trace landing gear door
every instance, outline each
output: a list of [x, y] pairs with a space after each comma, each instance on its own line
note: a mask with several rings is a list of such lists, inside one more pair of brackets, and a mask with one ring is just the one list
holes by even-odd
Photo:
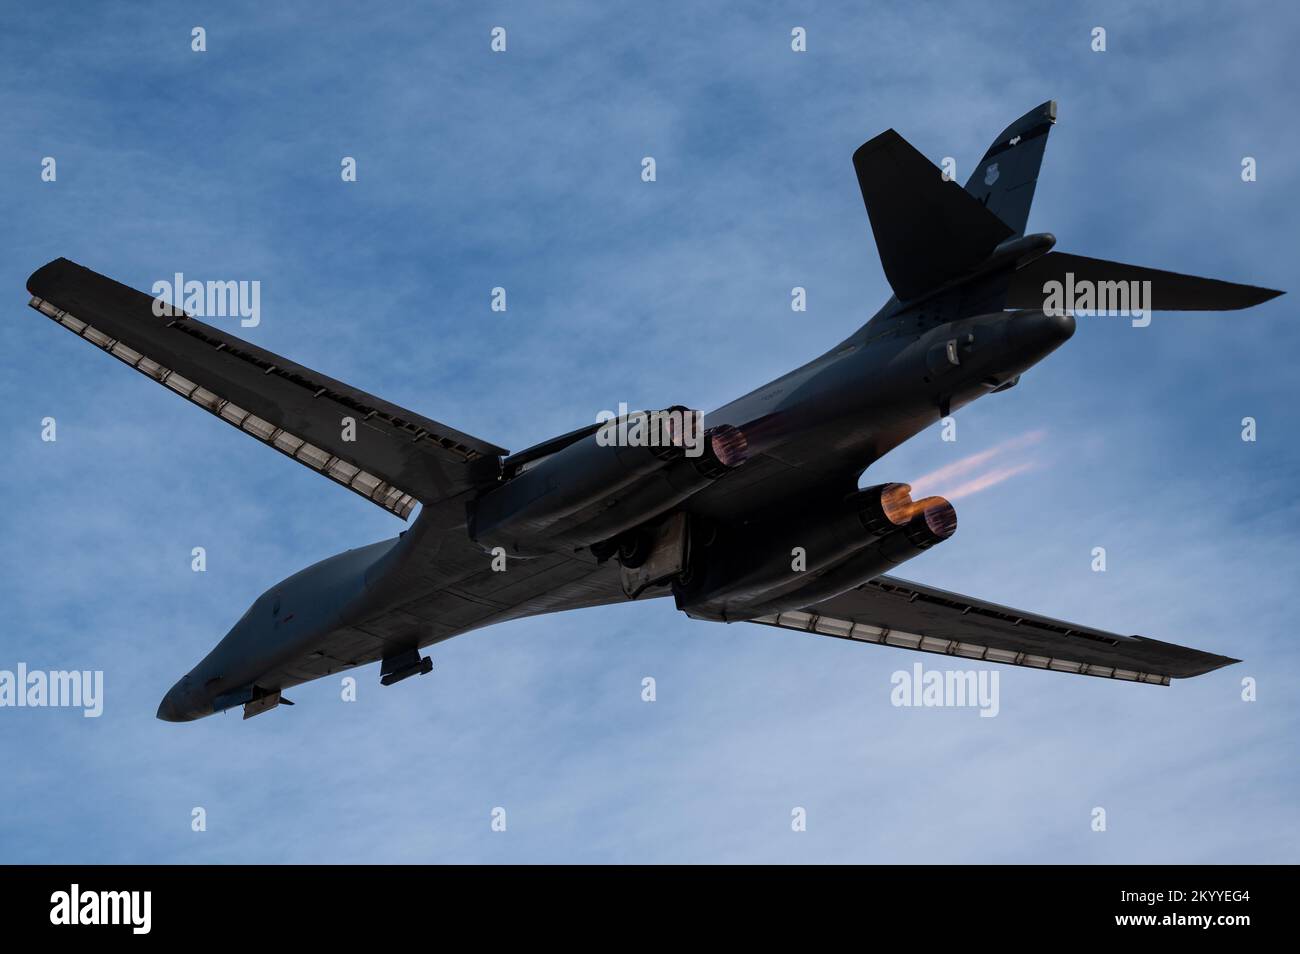
[[620, 561], [622, 588], [629, 599], [635, 599], [649, 587], [669, 580], [685, 570], [688, 556], [688, 527], [686, 514], [678, 511], [659, 523], [644, 528], [640, 531], [649, 535], [647, 555], [634, 566]]

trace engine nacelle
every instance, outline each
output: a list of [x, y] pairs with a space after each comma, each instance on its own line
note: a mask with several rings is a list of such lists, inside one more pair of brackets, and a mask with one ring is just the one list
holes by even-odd
[[527, 556], [552, 551], [558, 546], [588, 546], [606, 541], [669, 510], [743, 462], [747, 455], [744, 435], [729, 424], [707, 429], [699, 437], [699, 454], [689, 456], [690, 434], [684, 434], [680, 423], [664, 438], [630, 445], [620, 441], [629, 418], [682, 420], [681, 415], [694, 413], [682, 408], [671, 408], [661, 412], [645, 412], [610, 421], [592, 433], [539, 460], [528, 463], [522, 471], [474, 502], [470, 518], [470, 535], [484, 548], [502, 546], [513, 555]]
[[732, 533], [721, 532], [711, 546], [692, 548], [690, 569], [673, 588], [678, 608], [697, 618], [727, 621], [748, 619], [790, 609], [800, 609], [842, 593], [889, 570], [953, 535], [957, 517], [951, 504], [940, 496], [913, 501], [907, 484], [884, 484], [852, 494], [836, 510], [808, 513], [749, 527]]

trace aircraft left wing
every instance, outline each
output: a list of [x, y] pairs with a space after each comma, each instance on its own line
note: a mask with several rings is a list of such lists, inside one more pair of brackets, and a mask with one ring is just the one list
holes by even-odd
[[1240, 660], [1142, 637], [1120, 635], [1033, 614], [884, 575], [836, 597], [803, 609], [759, 618], [752, 622], [829, 636], [977, 660], [1168, 686], [1171, 679], [1201, 675]]
[[37, 270], [28, 280], [31, 306], [57, 323], [230, 424], [406, 520], [417, 501], [431, 504], [496, 481], [505, 450], [281, 357], [182, 313], [156, 315], [153, 298], [61, 257]]

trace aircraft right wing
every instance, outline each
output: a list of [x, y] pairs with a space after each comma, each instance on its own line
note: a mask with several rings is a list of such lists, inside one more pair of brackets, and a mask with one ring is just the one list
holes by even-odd
[[1138, 636], [1123, 636], [1033, 614], [883, 575], [845, 593], [810, 607], [751, 620], [757, 623], [841, 638], [969, 659], [1168, 686], [1171, 679], [1201, 675], [1240, 660]]
[[429, 504], [496, 482], [505, 450], [253, 345], [187, 315], [156, 315], [154, 298], [62, 258], [41, 267], [27, 280], [31, 307], [221, 419], [406, 520], [417, 501]]

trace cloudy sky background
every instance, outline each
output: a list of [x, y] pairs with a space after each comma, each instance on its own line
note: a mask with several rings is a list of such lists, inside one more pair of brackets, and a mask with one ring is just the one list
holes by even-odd
[[[0, 188], [7, 225], [0, 233], [4, 547], [0, 549], [0, 668], [104, 669], [106, 711], [0, 709], [0, 862], [552, 861], [1241, 862], [1300, 860], [1297, 637], [1296, 214], [1300, 138], [1286, 99], [1300, 14], [1289, 3], [1069, 4], [780, 3], [753, 5], [530, 3], [352, 5], [235, 3], [202, 14], [173, 2], [97, 9], [56, 1], [6, 12], [0, 27]], [[663, 601], [511, 623], [437, 645], [433, 675], [381, 690], [375, 666], [359, 670], [360, 701], [342, 703], [337, 678], [297, 688], [297, 706], [242, 723], [237, 712], [181, 726], [155, 720], [157, 701], [272, 583], [333, 552], [394, 535], [400, 523], [160, 389], [26, 308], [26, 275], [61, 254], [143, 290], [169, 276], [262, 281], [262, 326], [233, 333], [481, 437], [518, 450], [618, 405], [716, 407], [841, 341], [889, 296], [849, 161], [860, 142], [893, 126], [935, 162], [953, 155], [962, 179], [1005, 123], [1049, 97], [1061, 102], [1029, 228], [1055, 232], [1062, 250], [1289, 289], [1293, 294], [1243, 314], [1157, 317], [1149, 329], [1096, 318], [1016, 388], [960, 411], [955, 445], [928, 431], [872, 467], [869, 481], [903, 480], [1033, 430], [1046, 436], [1019, 456], [1035, 468], [960, 504], [961, 532], [900, 575], [1055, 616], [1242, 657], [1243, 664], [1166, 689], [1002, 668], [1000, 715], [891, 707], [890, 674], [938, 658], [750, 626], [692, 623]], [[340, 182], [340, 157], [358, 158], [359, 182]], [[789, 311], [791, 286], [808, 288], [807, 314]], [[488, 52], [494, 25], [508, 28], [508, 53]], [[488, 310], [494, 285], [508, 288], [509, 312]], [[809, 52], [790, 52], [791, 27], [807, 28]], [[191, 547], [207, 547], [208, 572], [190, 572]], [[1109, 572], [1090, 572], [1092, 547], [1107, 547]], [[41, 157], [57, 158], [58, 182], [40, 182]], [[40, 441], [42, 417], [58, 419], [58, 443]], [[208, 53], [190, 52], [193, 26], [207, 28]], [[1240, 181], [1244, 155], [1257, 157], [1259, 181]], [[489, 830], [492, 807], [507, 808], [508, 832]], [[639, 180], [644, 155], [657, 158], [658, 182]], [[1259, 442], [1240, 441], [1246, 415], [1259, 420]], [[642, 677], [657, 679], [658, 702], [640, 701]], [[1245, 676], [1259, 680], [1258, 702], [1240, 701]], [[1108, 29], [1108, 52], [1089, 49], [1096, 25]], [[791, 832], [792, 807], [807, 809], [808, 831]], [[190, 831], [193, 807], [206, 808], [208, 831]], [[1107, 809], [1108, 831], [1090, 830], [1093, 807]]]

